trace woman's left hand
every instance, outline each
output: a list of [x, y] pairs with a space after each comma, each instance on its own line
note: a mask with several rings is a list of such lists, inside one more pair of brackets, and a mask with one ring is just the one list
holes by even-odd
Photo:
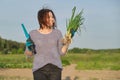
[[71, 43], [72, 41], [71, 36], [66, 34], [62, 41], [64, 45], [68, 44], [67, 45]]

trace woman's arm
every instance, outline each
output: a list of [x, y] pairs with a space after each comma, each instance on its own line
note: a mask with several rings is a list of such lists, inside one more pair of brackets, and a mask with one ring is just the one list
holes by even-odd
[[65, 38], [63, 38], [62, 43], [63, 43], [62, 52], [64, 55], [67, 53], [69, 46], [71, 42], [71, 37], [70, 37], [66, 35], [65, 34]]
[[27, 46], [26, 49], [24, 53], [26, 56], [33, 56], [33, 55], [32, 51], [28, 50]]
[[32, 56], [32, 54], [33, 56], [32, 51], [30, 51], [26, 50], [25, 53], [26, 56]]
[[65, 44], [67, 45], [63, 45], [62, 50], [61, 50], [64, 55], [67, 53], [69, 46], [69, 44]]

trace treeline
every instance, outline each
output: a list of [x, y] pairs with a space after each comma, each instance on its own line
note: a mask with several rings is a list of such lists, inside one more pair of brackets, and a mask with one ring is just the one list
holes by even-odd
[[77, 48], [70, 49], [69, 48], [68, 53], [85, 53], [83, 54], [88, 53], [88, 54], [97, 53], [120, 53], [120, 48], [116, 49], [96, 49], [98, 50], [93, 49], [81, 48], [83, 49], [79, 48], [75, 47]]
[[18, 53], [19, 54], [23, 54], [23, 52], [25, 48], [25, 44], [23, 43], [18, 42], [10, 40], [4, 39], [1, 37], [0, 38], [0, 54], [14, 54]]
[[[10, 40], [4, 39], [0, 37], [0, 54], [23, 54], [25, 49], [25, 43], [18, 42]], [[94, 49], [80, 48], [75, 47], [75, 48], [70, 49], [69, 48], [68, 53], [76, 53], [74, 54], [79, 53], [80, 54], [81, 53], [85, 53], [83, 54], [88, 53], [88, 54], [95, 53], [120, 53], [120, 48], [116, 49], [100, 49], [96, 50]]]

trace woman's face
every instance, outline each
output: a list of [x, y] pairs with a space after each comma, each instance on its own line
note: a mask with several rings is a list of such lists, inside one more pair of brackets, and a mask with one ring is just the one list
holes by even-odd
[[46, 16], [46, 25], [49, 27], [53, 27], [53, 25], [55, 21], [54, 17], [53, 16], [52, 12], [48, 12], [48, 14]]

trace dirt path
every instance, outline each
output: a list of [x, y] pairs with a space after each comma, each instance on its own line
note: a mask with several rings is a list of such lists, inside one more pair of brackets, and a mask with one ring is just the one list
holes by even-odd
[[[75, 67], [77, 65], [73, 64], [72, 65], [65, 67], [64, 66], [63, 75], [63, 79], [66, 79], [67, 80], [66, 78], [68, 78], [68, 80], [74, 80], [77, 79], [76, 80], [120, 80], [120, 71], [106, 70], [76, 70]], [[75, 78], [80, 78], [78, 79]]]
[[[62, 76], [62, 80], [120, 80], [120, 71], [106, 70], [75, 70], [75, 66], [77, 65], [73, 64], [72, 65], [64, 67], [63, 69]], [[33, 78], [31, 69], [0, 69], [0, 79], [1, 77], [1, 76], [5, 77], [1, 79], [0, 80], [14, 80], [12, 79], [7, 79], [9, 78], [7, 77], [12, 77], [12, 78], [16, 77], [17, 78], [19, 77], [19, 79], [14, 79], [15, 80], [32, 80], [32, 78]], [[6, 76], [7, 78], [5, 78]]]

